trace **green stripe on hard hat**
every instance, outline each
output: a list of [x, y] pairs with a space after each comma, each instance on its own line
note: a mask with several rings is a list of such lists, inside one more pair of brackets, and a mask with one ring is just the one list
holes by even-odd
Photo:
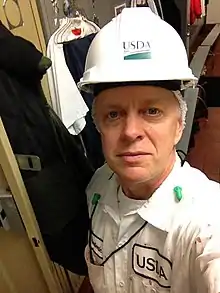
[[124, 55], [124, 60], [136, 60], [147, 59], [151, 59], [151, 52], [145, 52], [143, 53], [138, 53], [125, 56]]

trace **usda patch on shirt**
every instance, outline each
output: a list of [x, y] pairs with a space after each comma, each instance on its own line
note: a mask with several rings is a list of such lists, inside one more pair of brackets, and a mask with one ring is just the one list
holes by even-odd
[[171, 261], [162, 255], [160, 253], [156, 248], [145, 246], [143, 246], [139, 244], [134, 244], [133, 248], [132, 249], [132, 267], [135, 273], [144, 278], [151, 280], [155, 282], [160, 286], [164, 288], [170, 288], [170, 280], [172, 268], [172, 264]]

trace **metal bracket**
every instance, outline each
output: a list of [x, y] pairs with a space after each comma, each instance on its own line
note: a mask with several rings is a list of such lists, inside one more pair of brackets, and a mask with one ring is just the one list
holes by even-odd
[[38, 156], [30, 155], [15, 154], [16, 159], [20, 170], [33, 171], [41, 171], [42, 168], [40, 158]]

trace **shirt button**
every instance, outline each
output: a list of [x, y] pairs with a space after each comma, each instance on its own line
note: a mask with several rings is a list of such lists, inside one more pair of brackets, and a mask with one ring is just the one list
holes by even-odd
[[125, 285], [123, 281], [122, 280], [119, 284], [120, 287], [124, 287], [124, 285]]

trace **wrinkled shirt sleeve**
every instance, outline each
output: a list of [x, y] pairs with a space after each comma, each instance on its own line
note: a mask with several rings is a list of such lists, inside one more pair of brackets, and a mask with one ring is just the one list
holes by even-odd
[[196, 293], [220, 293], [220, 216], [218, 223], [211, 223], [202, 228], [195, 240], [192, 254], [194, 271], [193, 270], [191, 276], [192, 278], [192, 282]]

